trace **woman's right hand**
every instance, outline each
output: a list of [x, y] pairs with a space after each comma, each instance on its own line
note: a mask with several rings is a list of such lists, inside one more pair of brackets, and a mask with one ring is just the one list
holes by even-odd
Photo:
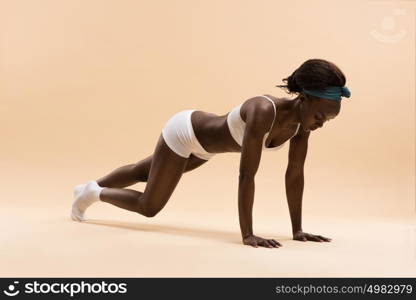
[[278, 248], [282, 246], [280, 243], [273, 239], [265, 239], [254, 235], [250, 235], [244, 238], [243, 239], [243, 244], [248, 245], [252, 245], [250, 246], [256, 247], [260, 246], [268, 248]]

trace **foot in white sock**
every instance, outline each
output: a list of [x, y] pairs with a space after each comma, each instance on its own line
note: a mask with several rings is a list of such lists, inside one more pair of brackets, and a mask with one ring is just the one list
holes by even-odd
[[79, 185], [74, 188], [74, 194], [75, 200], [72, 205], [71, 218], [75, 221], [81, 221], [79, 222], [85, 221], [86, 217], [84, 214], [86, 209], [95, 202], [100, 201], [99, 195], [103, 188], [98, 185], [96, 181], [90, 181], [84, 185]]
[[80, 184], [76, 186], [75, 186], [73, 190], [74, 198], [76, 198], [82, 191], [86, 185], [87, 184]]

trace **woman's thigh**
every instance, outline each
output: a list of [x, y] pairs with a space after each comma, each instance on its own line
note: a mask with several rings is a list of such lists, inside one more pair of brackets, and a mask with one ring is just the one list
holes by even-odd
[[[147, 182], [149, 177], [150, 170], [154, 154], [153, 154], [141, 160], [140, 161], [133, 165], [133, 172], [136, 178], [141, 182]], [[185, 168], [183, 172], [185, 173], [194, 170], [208, 161], [197, 157], [192, 154], [191, 154], [189, 158], [187, 160]]]
[[189, 158], [184, 172], [188, 172], [197, 168], [207, 162], [209, 160], [202, 159], [197, 157], [192, 154], [191, 155]]
[[185, 158], [177, 154], [170, 149], [165, 142], [161, 134], [160, 136], [151, 160], [149, 175], [145, 189], [141, 197], [141, 203], [146, 209], [149, 215], [155, 215], [162, 209], [170, 198], [180, 179], [184, 171], [187, 164], [188, 158]]

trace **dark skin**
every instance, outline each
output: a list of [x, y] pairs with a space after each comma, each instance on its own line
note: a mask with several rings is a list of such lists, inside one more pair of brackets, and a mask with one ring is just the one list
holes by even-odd
[[[269, 147], [276, 147], [287, 141], [296, 132], [297, 124], [301, 124], [298, 133], [290, 139], [289, 158], [285, 178], [286, 193], [292, 226], [293, 240], [305, 241], [328, 242], [332, 239], [322, 236], [304, 232], [301, 225], [302, 202], [304, 179], [303, 169], [307, 153], [308, 140], [311, 131], [321, 127], [324, 123], [338, 115], [340, 110], [340, 102], [331, 100], [312, 97], [302, 93], [295, 99], [278, 98], [268, 95], [276, 104], [277, 112], [277, 117], [273, 124], [274, 112], [273, 105], [262, 97], [254, 97], [245, 101], [241, 108], [240, 114], [246, 126], [241, 148], [232, 137], [229, 131], [226, 119], [228, 114], [221, 115], [200, 111], [195, 111], [191, 118], [195, 134], [203, 148], [212, 153], [241, 152], [240, 160], [238, 198], [239, 218], [243, 244], [258, 247], [278, 248], [283, 245], [273, 239], [267, 239], [254, 235], [252, 228], [252, 209], [254, 200], [255, 178], [261, 158], [263, 137], [274, 123], [265, 144]], [[96, 181], [103, 188], [100, 196], [101, 200], [127, 210], [136, 212], [147, 217], [153, 217], [163, 208], [171, 196], [182, 175], [203, 165], [206, 161], [191, 154], [189, 158], [180, 157], [168, 147], [160, 135], [153, 154], [138, 162], [120, 167]], [[144, 192], [124, 188], [139, 182], [147, 182]]]

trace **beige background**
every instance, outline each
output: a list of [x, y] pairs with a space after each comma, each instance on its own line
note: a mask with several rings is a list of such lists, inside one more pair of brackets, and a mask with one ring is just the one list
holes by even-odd
[[[337, 276], [416, 276], [415, 169], [415, 1], [275, 1], [257, 0], [97, 1], [23, 1], [1, 0], [0, 5], [0, 96], [1, 130], [0, 165], [2, 173], [2, 193], [0, 199], [0, 276]], [[256, 180], [256, 194], [253, 218], [255, 234], [276, 239], [285, 245], [279, 249], [252, 248], [241, 244], [237, 208], [239, 153], [217, 155], [201, 168], [184, 175], [167, 205], [155, 218], [149, 219], [104, 203], [98, 203], [87, 211], [89, 223], [74, 223], [69, 217], [73, 186], [102, 176], [120, 166], [138, 161], [152, 153], [161, 130], [168, 118], [180, 110], [193, 108], [222, 115], [248, 98], [265, 93], [285, 98], [285, 92], [274, 86], [309, 58], [324, 58], [337, 64], [345, 73], [352, 98], [344, 98], [340, 115], [321, 129], [312, 133], [305, 168], [303, 230], [334, 238], [332, 243], [304, 243], [291, 240], [291, 229], [284, 188], [284, 173], [287, 165], [288, 143], [278, 152], [264, 152]], [[143, 191], [145, 184], [139, 183], [131, 187]]]

